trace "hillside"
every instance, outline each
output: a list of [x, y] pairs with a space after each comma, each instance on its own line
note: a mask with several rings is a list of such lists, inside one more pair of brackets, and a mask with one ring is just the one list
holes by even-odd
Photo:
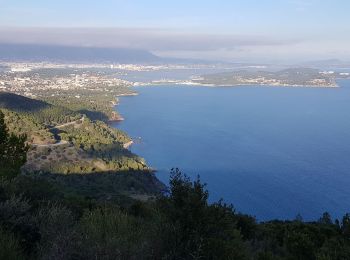
[[38, 100], [31, 99], [23, 96], [21, 96], [6, 92], [0, 92], [0, 107], [4, 108], [18, 112], [29, 112], [27, 113], [37, 112], [41, 110], [51, 108], [52, 106], [45, 102]]
[[[111, 190], [115, 192], [114, 196], [124, 194], [140, 194], [158, 192], [163, 186], [150, 171], [144, 160], [123, 147], [125, 143], [130, 142], [130, 138], [122, 131], [112, 128], [102, 121], [90, 119], [86, 116], [73, 111], [66, 107], [50, 104], [40, 100], [36, 100], [10, 93], [0, 93], [0, 109], [5, 115], [5, 121], [9, 130], [17, 135], [27, 134], [27, 141], [31, 146], [27, 155], [27, 162], [22, 168], [23, 173], [36, 176], [39, 172], [41, 177], [51, 181], [60, 183], [65, 189], [76, 189], [81, 175], [88, 175], [89, 181], [85, 183], [90, 187], [95, 186], [95, 188], [91, 188], [90, 195], [100, 197], [102, 186], [100, 182], [108, 179], [113, 180]], [[128, 184], [129, 180], [136, 185]], [[105, 173], [110, 177], [102, 177]], [[72, 186], [73, 179], [77, 182]], [[67, 175], [71, 178], [61, 177]], [[91, 194], [93, 189], [95, 194]]]
[[64, 123], [71, 121], [76, 120], [82, 116], [64, 107], [52, 105], [46, 102], [6, 92], [0, 92], [0, 108], [6, 109], [17, 113], [24, 114], [29, 117], [41, 124], [50, 125], [54, 125]]

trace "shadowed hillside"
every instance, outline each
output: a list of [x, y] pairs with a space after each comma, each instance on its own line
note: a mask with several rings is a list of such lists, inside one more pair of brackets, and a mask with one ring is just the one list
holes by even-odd
[[3, 108], [16, 111], [17, 112], [36, 112], [41, 110], [44, 109], [52, 107], [53, 106], [45, 102], [38, 100], [36, 100], [22, 96], [10, 93], [4, 92], [0, 92], [0, 107]]

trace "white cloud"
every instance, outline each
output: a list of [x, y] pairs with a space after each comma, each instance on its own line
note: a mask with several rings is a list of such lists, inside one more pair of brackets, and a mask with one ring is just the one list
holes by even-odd
[[350, 52], [347, 47], [350, 43], [350, 39], [344, 36], [336, 38], [327, 36], [326, 40], [322, 35], [305, 35], [298, 39], [280, 35], [279, 37], [270, 35], [249, 35], [192, 33], [179, 30], [168, 30], [156, 28], [151, 29], [139, 28], [13, 28], [0, 28], [0, 43], [20, 43], [77, 46], [84, 46], [126, 48], [143, 49], [152, 51], [157, 54], [176, 57], [221, 60], [248, 60], [252, 61], [267, 60], [285, 60], [329, 58], [350, 58]]

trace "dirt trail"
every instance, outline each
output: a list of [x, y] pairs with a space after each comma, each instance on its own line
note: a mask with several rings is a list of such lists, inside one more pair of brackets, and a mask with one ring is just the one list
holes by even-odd
[[[55, 126], [49, 129], [51, 130], [51, 131], [56, 129], [60, 129], [69, 126], [83, 123], [85, 119], [85, 116], [81, 117], [83, 118], [74, 121], [59, 125]], [[40, 147], [51, 147], [63, 145], [67, 144], [70, 142], [63, 140], [57, 140], [57, 142], [53, 144], [40, 144], [34, 143], [30, 144], [33, 146]]]

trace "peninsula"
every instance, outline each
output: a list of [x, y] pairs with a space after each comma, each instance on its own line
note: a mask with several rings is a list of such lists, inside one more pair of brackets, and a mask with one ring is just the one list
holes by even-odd
[[275, 86], [298, 87], [337, 87], [336, 80], [335, 82], [336, 77], [335, 73], [323, 72], [316, 69], [306, 68], [294, 68], [290, 69], [287, 69], [275, 72], [261, 71], [245, 71], [245, 70], [204, 75], [199, 77], [193, 78], [189, 84], [211, 86], [226, 86], [249, 85], [264, 85]]

